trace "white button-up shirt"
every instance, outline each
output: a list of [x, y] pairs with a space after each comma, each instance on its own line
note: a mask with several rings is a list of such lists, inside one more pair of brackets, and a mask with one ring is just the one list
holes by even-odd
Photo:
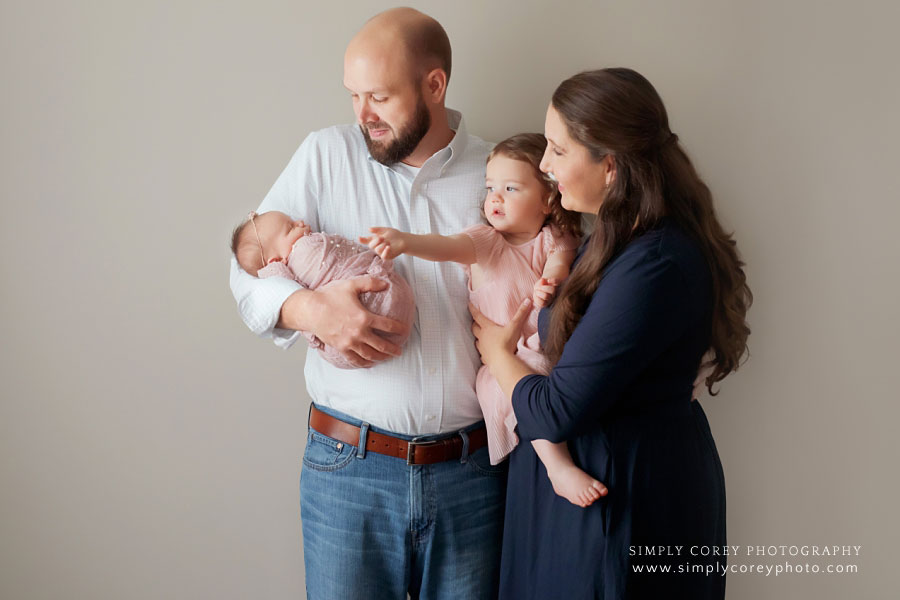
[[[315, 231], [334, 233], [355, 240], [372, 226], [389, 226], [413, 233], [453, 234], [482, 221], [481, 207], [484, 195], [485, 160], [492, 145], [467, 133], [459, 112], [448, 111], [450, 126], [457, 132], [450, 144], [429, 158], [417, 172], [404, 165], [386, 166], [371, 158], [358, 125], [336, 126], [312, 133], [306, 138], [257, 210], [260, 214], [274, 209], [304, 220]], [[410, 283], [415, 295], [417, 312], [412, 332], [400, 355], [367, 369], [339, 369], [322, 359], [316, 351], [307, 352], [305, 375], [307, 389], [313, 401], [392, 432], [416, 435], [450, 432], [471, 424], [483, 418], [473, 388], [480, 361], [471, 332], [471, 317], [467, 308], [468, 290], [462, 266], [454, 263], [438, 263], [402, 256], [394, 259], [394, 269]], [[297, 332], [275, 328], [283, 302], [301, 286], [281, 277], [258, 279], [244, 272], [232, 257], [230, 283], [243, 320], [257, 335], [273, 338], [277, 346], [290, 347], [299, 336]]]

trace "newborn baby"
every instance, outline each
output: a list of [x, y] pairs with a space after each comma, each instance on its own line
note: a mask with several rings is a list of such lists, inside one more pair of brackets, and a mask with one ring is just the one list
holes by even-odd
[[[247, 272], [260, 278], [279, 276], [294, 280], [312, 291], [335, 280], [344, 280], [362, 276], [372, 276], [386, 281], [390, 286], [383, 291], [362, 293], [359, 297], [361, 303], [368, 311], [411, 325], [415, 315], [414, 295], [408, 283], [392, 269], [390, 261], [384, 261], [370, 249], [340, 236], [321, 233], [312, 233], [309, 226], [278, 211], [271, 211], [262, 214], [250, 213], [249, 219], [235, 229], [232, 240], [232, 249], [239, 264]], [[309, 341], [312, 348], [318, 349], [323, 357], [338, 368], [356, 368], [334, 348], [326, 345], [311, 333], [301, 332]], [[378, 334], [401, 347], [410, 334], [393, 334], [379, 331]]]

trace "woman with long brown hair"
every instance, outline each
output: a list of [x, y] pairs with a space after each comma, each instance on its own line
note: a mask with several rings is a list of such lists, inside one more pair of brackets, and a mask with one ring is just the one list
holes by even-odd
[[501, 572], [501, 598], [687, 598], [724, 598], [725, 495], [723, 470], [701, 404], [692, 401], [692, 386], [704, 352], [711, 349], [712, 369], [705, 382], [710, 389], [740, 364], [750, 331], [744, 318], [752, 299], [734, 242], [717, 221], [710, 193], [670, 129], [666, 110], [656, 90], [643, 76], [629, 69], [605, 69], [581, 73], [561, 83], [547, 111], [545, 133], [549, 142], [540, 168], [557, 179], [564, 208], [597, 216], [595, 229], [584, 245], [554, 304], [540, 314], [541, 343], [553, 370], [546, 376], [534, 373], [514, 356], [517, 319], [505, 327], [494, 325], [475, 310], [475, 332], [481, 357], [513, 404], [520, 438], [567, 441], [576, 464], [606, 485], [603, 497], [584, 509], [555, 495], [530, 445], [521, 443], [511, 455]]

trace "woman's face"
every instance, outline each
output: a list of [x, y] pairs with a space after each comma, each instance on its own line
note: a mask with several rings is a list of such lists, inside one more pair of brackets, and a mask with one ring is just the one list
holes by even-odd
[[587, 147], [570, 136], [567, 128], [560, 115], [551, 104], [548, 108], [545, 121], [545, 137], [549, 141], [539, 168], [557, 180], [561, 198], [561, 203], [564, 208], [581, 213], [597, 214], [611, 182], [615, 175], [613, 158], [608, 155], [598, 162], [592, 158]]

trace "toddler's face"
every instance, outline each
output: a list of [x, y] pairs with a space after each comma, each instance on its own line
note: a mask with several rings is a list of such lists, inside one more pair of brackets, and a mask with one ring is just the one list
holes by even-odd
[[484, 204], [484, 213], [490, 224], [512, 242], [524, 242], [533, 238], [540, 230], [549, 212], [548, 194], [544, 186], [536, 177], [531, 166], [526, 162], [498, 154], [492, 158], [486, 167], [486, 185], [487, 193]]
[[267, 264], [274, 261], [286, 261], [296, 241], [310, 232], [310, 227], [301, 220], [293, 220], [286, 214], [276, 211], [271, 211], [255, 217], [255, 222], [258, 232]]

